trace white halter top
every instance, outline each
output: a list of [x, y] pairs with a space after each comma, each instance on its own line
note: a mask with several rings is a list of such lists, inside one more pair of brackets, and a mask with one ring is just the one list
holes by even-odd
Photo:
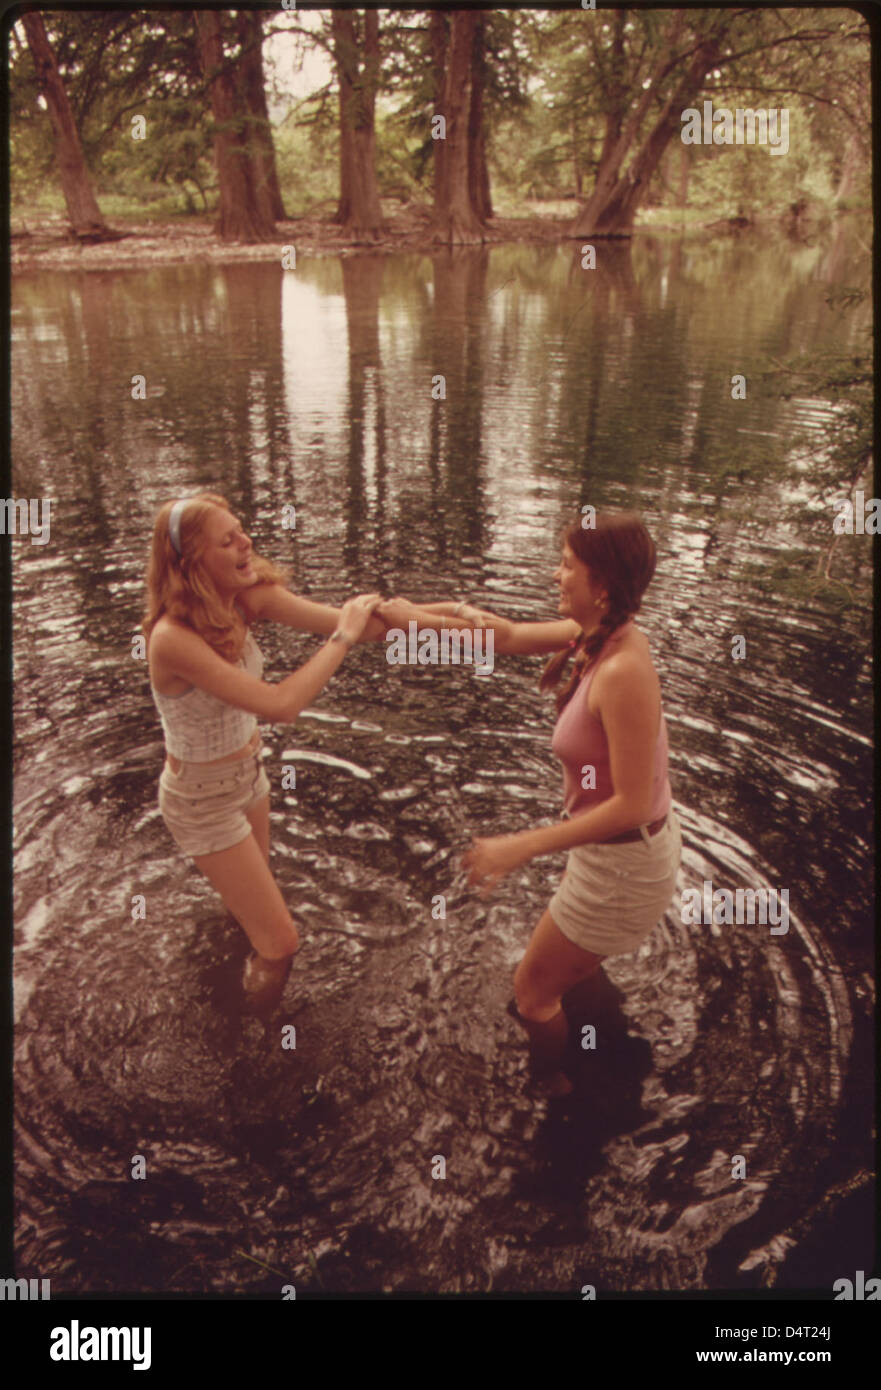
[[[178, 695], [160, 694], [151, 683], [151, 690], [162, 724], [167, 752], [182, 761], [209, 762], [225, 756], [241, 748], [249, 741], [257, 727], [257, 719], [253, 714], [235, 707], [196, 687]], [[247, 631], [242, 657], [236, 664], [258, 678], [262, 677], [264, 663], [263, 656], [252, 634]]]

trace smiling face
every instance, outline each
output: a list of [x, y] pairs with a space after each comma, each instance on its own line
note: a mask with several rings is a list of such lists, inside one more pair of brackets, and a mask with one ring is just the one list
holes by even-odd
[[203, 528], [203, 549], [200, 561], [221, 597], [234, 598], [236, 594], [258, 582], [258, 576], [251, 561], [252, 549], [250, 539], [235, 516], [225, 509], [215, 507], [207, 518]]
[[560, 595], [558, 609], [560, 616], [574, 619], [587, 634], [598, 625], [607, 606], [607, 592], [605, 587], [594, 579], [589, 569], [575, 554], [568, 542], [564, 542], [560, 563], [553, 577], [560, 587]]

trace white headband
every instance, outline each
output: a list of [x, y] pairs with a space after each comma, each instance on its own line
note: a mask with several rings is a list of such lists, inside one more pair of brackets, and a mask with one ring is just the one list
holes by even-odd
[[183, 511], [192, 498], [185, 498], [177, 501], [172, 508], [168, 523], [168, 530], [172, 545], [179, 556], [182, 555], [180, 535], [180, 528]]

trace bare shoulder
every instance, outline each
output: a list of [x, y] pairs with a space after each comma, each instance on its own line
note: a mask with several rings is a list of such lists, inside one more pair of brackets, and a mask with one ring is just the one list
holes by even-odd
[[237, 595], [235, 601], [249, 627], [259, 620], [261, 616], [265, 599], [272, 589], [281, 587], [268, 581], [255, 584]]
[[157, 621], [150, 636], [148, 647], [150, 659], [161, 658], [175, 648], [180, 649], [180, 643], [190, 644], [204, 641], [195, 630], [164, 613]]
[[188, 683], [180, 679], [174, 672], [175, 657], [183, 651], [193, 651], [204, 645], [204, 639], [191, 628], [166, 614], [160, 617], [153, 628], [148, 643], [147, 657], [151, 683], [162, 694], [178, 694], [189, 688]]
[[650, 645], [644, 633], [632, 627], [627, 633], [623, 634], [620, 641], [602, 662], [597, 672], [596, 683], [598, 690], [617, 689], [630, 684], [647, 682], [657, 689], [659, 683], [651, 653]]
[[652, 661], [650, 644], [646, 634], [636, 627], [632, 627], [624, 635], [620, 644], [620, 654], [629, 655], [637, 659], [649, 662]]

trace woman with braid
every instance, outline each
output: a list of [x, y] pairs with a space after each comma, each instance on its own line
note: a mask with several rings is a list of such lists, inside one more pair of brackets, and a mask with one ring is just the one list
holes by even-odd
[[[566, 874], [535, 929], [514, 978], [515, 996], [508, 1008], [529, 1035], [533, 1076], [544, 1077], [553, 1095], [573, 1089], [560, 1069], [569, 1031], [560, 1000], [570, 988], [593, 973], [606, 956], [634, 952], [645, 940], [672, 900], [681, 854], [680, 826], [672, 805], [667, 769], [667, 737], [659, 684], [646, 637], [633, 623], [655, 569], [655, 546], [640, 518], [630, 514], [599, 515], [592, 530], [576, 521], [566, 532], [556, 579], [560, 589], [559, 622], [515, 623], [482, 613], [483, 622], [494, 629], [497, 652], [555, 653], [545, 665], [540, 688], [556, 690], [557, 719], [551, 747], [563, 764], [564, 808], [557, 825], [475, 840], [465, 859], [470, 882], [491, 890], [503, 875], [540, 855], [568, 851]], [[574, 664], [566, 684], [561, 679], [571, 657]]]

